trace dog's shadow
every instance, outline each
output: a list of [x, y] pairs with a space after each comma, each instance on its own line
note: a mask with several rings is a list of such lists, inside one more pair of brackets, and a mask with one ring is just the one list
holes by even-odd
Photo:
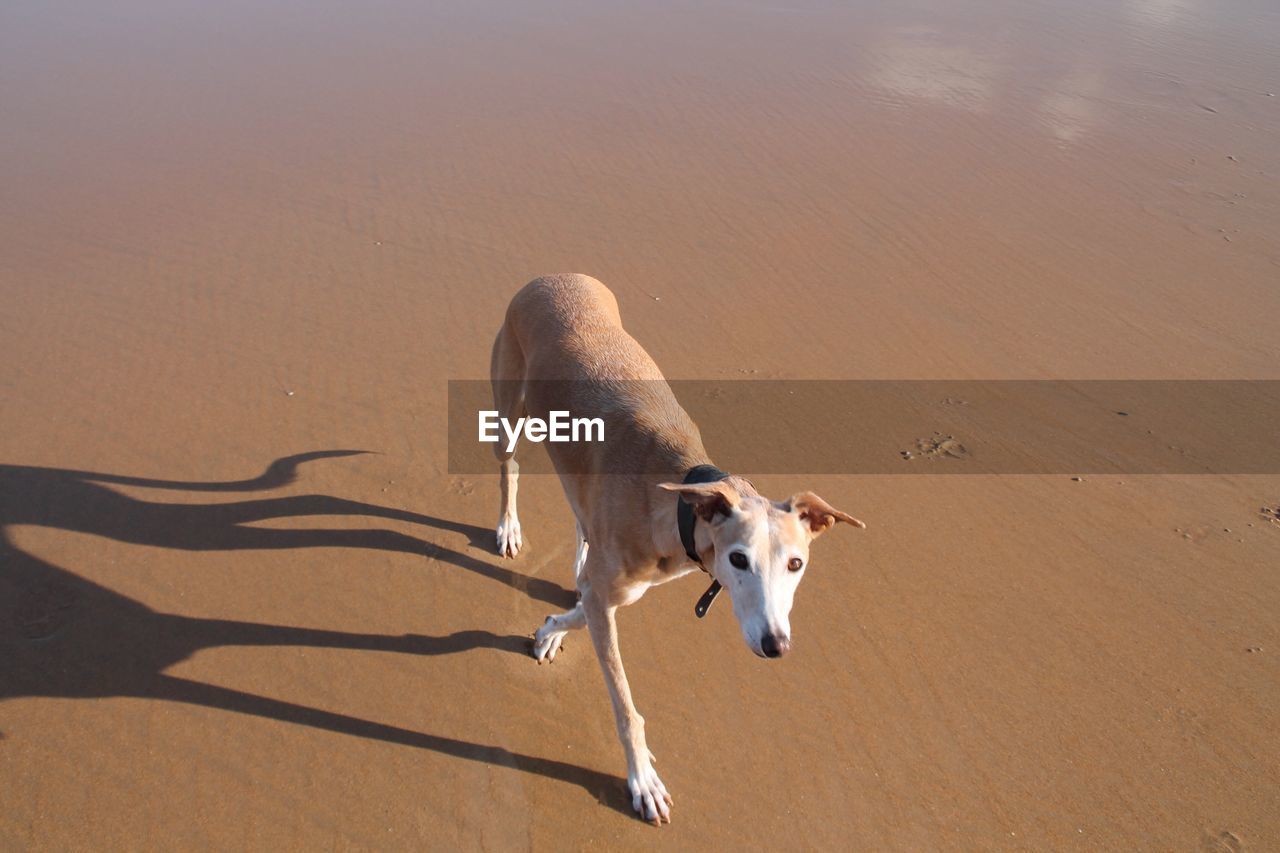
[[0, 465], [0, 601], [6, 602], [0, 625], [0, 700], [28, 696], [68, 698], [133, 697], [195, 704], [439, 752], [451, 756], [518, 769], [581, 786], [603, 803], [630, 814], [620, 778], [555, 760], [515, 753], [503, 748], [419, 732], [166, 674], [167, 669], [201, 650], [219, 646], [305, 646], [440, 655], [485, 648], [526, 655], [529, 639], [474, 629], [441, 636], [360, 634], [162, 613], [18, 548], [8, 530], [19, 524], [93, 534], [128, 543], [195, 551], [336, 547], [375, 549], [431, 556], [559, 607], [571, 606], [575, 596], [570, 590], [390, 529], [280, 529], [247, 526], [256, 521], [305, 516], [364, 516], [411, 523], [467, 536], [473, 545], [489, 544], [493, 533], [480, 527], [386, 507], [321, 495], [292, 496], [207, 504], [165, 503], [135, 499], [109, 487], [119, 485], [197, 492], [259, 492], [293, 483], [300, 463], [361, 453], [336, 449], [277, 459], [261, 476], [245, 481], [202, 483], [177, 482], [58, 469]]

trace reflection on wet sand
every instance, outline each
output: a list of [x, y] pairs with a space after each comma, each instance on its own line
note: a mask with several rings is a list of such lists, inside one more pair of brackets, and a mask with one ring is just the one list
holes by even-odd
[[1138, 22], [1163, 27], [1172, 27], [1191, 23], [1190, 18], [1199, 4], [1197, 0], [1126, 0], [1124, 6], [1129, 15]]
[[995, 58], [947, 38], [936, 29], [896, 29], [873, 43], [869, 52], [873, 64], [867, 82], [902, 100], [923, 99], [979, 113], [990, 110], [993, 87], [1002, 73], [1003, 64]]
[[1074, 142], [1087, 132], [1098, 119], [1099, 99], [1105, 89], [1105, 72], [1097, 62], [1078, 62], [1062, 80], [1052, 86], [1051, 91], [1046, 94], [1039, 106], [1040, 116], [1052, 135], [1062, 143]]

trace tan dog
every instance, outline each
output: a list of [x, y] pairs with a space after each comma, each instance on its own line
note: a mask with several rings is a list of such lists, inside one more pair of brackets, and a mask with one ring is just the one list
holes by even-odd
[[[534, 637], [533, 656], [540, 661], [554, 659], [567, 632], [587, 625], [609, 690], [628, 767], [627, 781], [635, 811], [656, 824], [670, 820], [671, 798], [653, 768], [642, 719], [632, 700], [618, 647], [615, 609], [638, 600], [649, 587], [698, 569], [690, 553], [727, 589], [747, 646], [761, 657], [779, 657], [790, 648], [789, 614], [812, 540], [839, 521], [866, 526], [807, 491], [778, 503], [760, 496], [747, 480], [732, 475], [714, 482], [682, 483], [688, 473], [709, 462], [697, 428], [677, 402], [654, 361], [622, 327], [615, 297], [601, 282], [587, 276], [570, 274], [536, 278], [514, 296], [494, 345], [491, 368], [496, 408], [510, 423], [525, 415], [546, 419], [551, 411], [586, 412], [604, 419], [604, 441], [546, 444], [577, 522], [575, 574], [580, 603], [567, 612], [549, 617]], [[513, 558], [524, 544], [516, 509], [518, 464], [502, 442], [494, 445], [501, 467], [501, 511], [497, 529], [497, 552]], [[682, 499], [693, 507], [697, 520], [686, 522], [687, 548], [678, 529], [677, 504]]]

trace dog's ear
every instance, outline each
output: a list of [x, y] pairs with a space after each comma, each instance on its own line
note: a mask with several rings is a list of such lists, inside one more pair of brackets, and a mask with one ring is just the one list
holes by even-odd
[[694, 508], [696, 514], [704, 520], [710, 521], [718, 514], [727, 516], [738, 506], [740, 499], [738, 492], [724, 480], [706, 483], [689, 484], [673, 483], [658, 483], [659, 488], [677, 493]]
[[812, 492], [803, 492], [792, 496], [788, 502], [792, 511], [798, 513], [800, 520], [806, 523], [812, 537], [817, 536], [834, 526], [837, 520], [865, 529], [865, 523], [833, 507], [820, 497]]

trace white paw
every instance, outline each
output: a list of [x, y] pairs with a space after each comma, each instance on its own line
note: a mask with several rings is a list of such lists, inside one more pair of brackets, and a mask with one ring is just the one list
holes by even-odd
[[496, 541], [497, 553], [502, 557], [514, 558], [520, 550], [523, 544], [520, 524], [518, 518], [514, 515], [500, 519], [496, 532]]
[[544, 625], [535, 633], [532, 655], [539, 662], [552, 662], [561, 647], [564, 637], [568, 632], [564, 630], [556, 630], [554, 617], [548, 617]]
[[672, 799], [650, 762], [645, 761], [628, 774], [628, 787], [632, 797], [633, 808], [644, 820], [659, 826], [663, 823], [670, 823]]

